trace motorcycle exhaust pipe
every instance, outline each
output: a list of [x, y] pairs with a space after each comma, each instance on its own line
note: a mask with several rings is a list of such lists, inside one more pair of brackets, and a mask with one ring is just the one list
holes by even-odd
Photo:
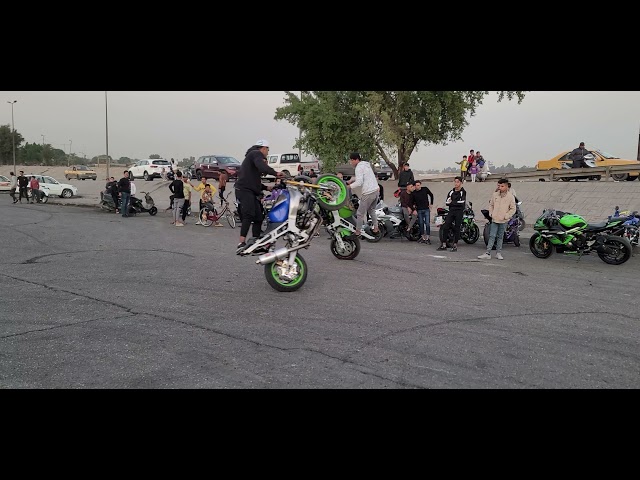
[[280, 248], [272, 252], [267, 253], [262, 255], [256, 260], [256, 264], [266, 265], [274, 262], [288, 258], [289, 254], [293, 252], [301, 249], [306, 247], [307, 243], [288, 249], [285, 247]]

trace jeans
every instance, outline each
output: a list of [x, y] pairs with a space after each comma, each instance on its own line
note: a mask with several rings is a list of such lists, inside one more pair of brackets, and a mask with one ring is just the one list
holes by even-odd
[[490, 253], [497, 238], [497, 242], [496, 249], [499, 254], [502, 249], [503, 241], [504, 237], [504, 233], [506, 229], [507, 223], [491, 223], [490, 228], [490, 234], [488, 243], [487, 248], [487, 253], [491, 254]]
[[120, 210], [123, 217], [125, 217], [129, 216], [128, 214], [129, 200], [130, 196], [130, 192], [121, 192], [121, 201]]
[[181, 221], [182, 208], [184, 204], [185, 199], [183, 198], [174, 198], [173, 215], [174, 220], [174, 224], [178, 224], [181, 223], [180, 219]]
[[417, 210], [417, 214], [418, 218], [420, 233], [422, 235], [430, 236], [430, 212], [429, 208], [424, 210]]

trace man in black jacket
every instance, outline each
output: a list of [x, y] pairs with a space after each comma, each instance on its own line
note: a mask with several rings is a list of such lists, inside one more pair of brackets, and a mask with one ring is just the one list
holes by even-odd
[[22, 201], [23, 195], [25, 199], [28, 203], [28, 196], [27, 192], [29, 180], [25, 175], [24, 177], [24, 171], [19, 171], [20, 174], [17, 178], [18, 185], [19, 189], [19, 202], [22, 203]]
[[124, 176], [118, 182], [118, 190], [120, 193], [121, 201], [120, 210], [123, 217], [129, 217], [128, 212], [129, 207], [130, 191], [130, 185], [129, 174], [128, 170], [124, 170]]
[[417, 242], [420, 243], [431, 244], [430, 237], [430, 209], [433, 205], [434, 198], [433, 194], [428, 187], [422, 185], [419, 180], [415, 182], [415, 189], [412, 194], [418, 219], [421, 237]]
[[282, 172], [277, 172], [266, 163], [269, 147], [268, 140], [258, 140], [247, 152], [239, 171], [237, 180], [235, 184], [235, 195], [241, 207], [241, 216], [242, 220], [239, 241], [236, 252], [239, 254], [246, 246], [245, 239], [251, 227], [253, 236], [258, 238], [261, 234], [261, 227], [264, 216], [259, 198], [263, 189], [271, 190], [271, 187], [265, 187], [261, 181], [261, 174], [266, 174], [278, 177], [283, 177]]
[[414, 184], [415, 182], [413, 171], [409, 167], [409, 163], [405, 163], [402, 168], [402, 170], [399, 175], [398, 182], [398, 187], [405, 189], [408, 184]]
[[454, 228], [454, 242], [450, 252], [457, 252], [457, 244], [459, 240], [464, 211], [466, 204], [466, 191], [462, 186], [463, 178], [457, 175], [454, 180], [454, 188], [449, 192], [445, 203], [450, 209], [444, 224], [440, 227], [443, 231], [443, 237], [445, 241], [437, 250], [446, 250], [446, 244], [449, 234], [449, 229]]
[[[579, 147], [575, 149], [570, 153], [568, 157], [572, 160], [572, 168], [577, 168], [588, 167], [584, 159], [585, 155], [592, 153], [586, 149], [584, 142], [580, 142]], [[576, 176], [575, 180], [578, 181], [578, 179]]]

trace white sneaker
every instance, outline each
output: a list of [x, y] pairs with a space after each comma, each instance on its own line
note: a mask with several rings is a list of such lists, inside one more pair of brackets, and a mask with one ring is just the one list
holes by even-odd
[[491, 255], [490, 254], [485, 252], [485, 253], [477, 257], [479, 259], [491, 259]]
[[499, 251], [496, 256], [496, 257], [498, 260], [502, 260], [504, 259], [501, 253]]
[[199, 219], [195, 224], [196, 225], [202, 225], [202, 223]]

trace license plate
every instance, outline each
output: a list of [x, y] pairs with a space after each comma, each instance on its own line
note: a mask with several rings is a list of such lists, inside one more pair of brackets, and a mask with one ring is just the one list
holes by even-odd
[[444, 222], [443, 217], [441, 216], [437, 216], [435, 220], [435, 225], [438, 226], [442, 225]]

